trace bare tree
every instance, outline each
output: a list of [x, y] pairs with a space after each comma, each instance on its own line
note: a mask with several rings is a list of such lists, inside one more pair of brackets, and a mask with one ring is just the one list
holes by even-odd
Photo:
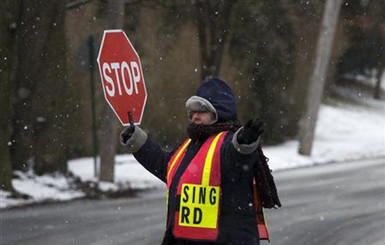
[[368, 31], [374, 33], [375, 40], [372, 42], [372, 46], [376, 47], [379, 51], [373, 55], [375, 56], [376, 63], [375, 67], [377, 71], [376, 82], [374, 90], [374, 99], [380, 99], [381, 95], [381, 85], [382, 79], [381, 81], [382, 76], [385, 71], [384, 69], [385, 65], [385, 53], [384, 49], [385, 35], [385, 10], [384, 1], [372, 1], [370, 7], [369, 14], [375, 21], [368, 21], [368, 25], [367, 27]]
[[64, 8], [65, 2], [60, 0], [44, 1], [32, 0], [30, 1], [10, 1], [17, 4], [18, 11], [17, 18], [12, 24], [15, 33], [11, 53], [12, 60], [9, 70], [10, 93], [9, 98], [11, 106], [10, 116], [12, 125], [10, 154], [13, 167], [17, 169], [25, 169], [28, 159], [34, 159], [34, 170], [39, 174], [50, 172], [61, 171], [65, 172], [66, 168], [65, 147], [63, 143], [64, 125], [63, 117], [65, 114], [64, 109], [66, 105], [66, 81], [67, 74], [65, 54], [66, 48], [64, 25]]
[[13, 170], [11, 162], [9, 149], [11, 128], [9, 119], [10, 117], [10, 89], [9, 72], [12, 50], [12, 28], [10, 28], [17, 15], [18, 3], [8, 0], [3, 2], [2, 8], [0, 10], [0, 56], [4, 58], [0, 59], [0, 126], [0, 189], [8, 191], [13, 191], [12, 182], [12, 170]]
[[223, 53], [223, 49], [229, 33], [230, 14], [231, 14], [232, 7], [236, 1], [220, 1], [198, 0], [195, 3], [195, 20], [197, 27], [200, 51], [201, 75], [202, 80], [208, 76], [218, 76], [220, 71]]
[[385, 70], [381, 70], [382, 65], [378, 65], [379, 69], [377, 71], [376, 83], [375, 87], [374, 96], [375, 99], [380, 99], [381, 92], [381, 88], [382, 76], [384, 72], [385, 74]]
[[41, 16], [35, 26], [39, 26], [39, 34], [33, 36], [36, 49], [41, 53], [36, 54], [41, 57], [35, 66], [34, 64], [35, 71], [31, 72], [33, 81], [33, 93], [34, 97], [31, 102], [34, 112], [32, 120], [32, 127], [34, 163], [34, 169], [37, 174], [41, 174], [58, 171], [66, 172], [67, 168], [67, 160], [65, 154], [65, 146], [64, 142], [66, 126], [65, 126], [67, 102], [67, 74], [66, 51], [65, 20], [65, 2], [58, 0], [50, 1], [35, 1], [36, 13]]
[[[113, 112], [109, 107], [105, 101], [102, 107], [101, 125], [100, 148], [100, 161], [99, 180], [101, 181], [114, 182], [114, 160], [116, 152], [116, 138], [118, 126], [117, 121]], [[124, 15], [124, 0], [108, 0], [108, 24], [109, 28], [114, 29], [122, 29], [123, 25]]]
[[318, 113], [321, 101], [325, 83], [327, 67], [328, 67], [332, 44], [336, 27], [342, 0], [327, 0], [324, 11], [318, 39], [315, 60], [315, 64], [308, 89], [305, 110], [300, 121], [299, 137], [300, 141], [298, 152], [303, 155], [310, 155], [312, 147]]

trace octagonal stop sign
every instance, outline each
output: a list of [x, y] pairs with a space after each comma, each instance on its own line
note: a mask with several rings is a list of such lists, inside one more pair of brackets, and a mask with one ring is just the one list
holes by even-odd
[[122, 124], [126, 126], [130, 124], [128, 113], [132, 111], [133, 120], [136, 124], [140, 124], [141, 122], [144, 109], [147, 98], [147, 93], [142, 70], [140, 59], [137, 53], [125, 33], [121, 30], [106, 30], [104, 33], [97, 60], [104, 94], [105, 98], [119, 119]]

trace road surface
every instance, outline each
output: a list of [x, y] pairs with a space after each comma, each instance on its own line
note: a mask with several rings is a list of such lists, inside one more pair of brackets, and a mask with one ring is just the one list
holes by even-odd
[[[325, 165], [278, 172], [274, 174], [279, 190], [283, 208], [266, 212], [271, 236], [271, 245], [281, 245], [285, 244], [306, 245], [344, 244], [353, 245], [376, 245], [385, 244], [385, 159], [378, 159]], [[64, 203], [48, 204], [0, 211], [1, 231], [0, 244], [8, 245], [37, 244], [41, 245], [66, 244], [92, 245], [107, 244], [153, 245], [160, 244], [164, 230], [165, 214], [165, 189], [145, 192], [136, 198], [108, 200], [81, 200]]]

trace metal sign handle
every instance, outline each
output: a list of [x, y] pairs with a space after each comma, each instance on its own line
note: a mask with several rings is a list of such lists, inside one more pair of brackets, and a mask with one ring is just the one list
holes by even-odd
[[133, 118], [132, 113], [130, 110], [128, 113], [129, 123], [130, 121], [130, 127], [134, 127], [134, 122]]

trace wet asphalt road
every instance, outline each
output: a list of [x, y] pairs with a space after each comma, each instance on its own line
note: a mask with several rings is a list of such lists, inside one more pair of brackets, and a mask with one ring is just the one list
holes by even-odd
[[[266, 215], [268, 220], [272, 245], [344, 245], [376, 245], [385, 244], [385, 159], [378, 159], [325, 165], [278, 172], [274, 174], [280, 193], [281, 200], [284, 206], [282, 209], [268, 211]], [[71, 202], [27, 207], [0, 211], [1, 231], [0, 244], [10, 244], [14, 245], [29, 244], [49, 245], [56, 244], [77, 244], [81, 245], [112, 244], [154, 245], [160, 244], [164, 228], [165, 216], [165, 190], [157, 190], [140, 194], [137, 198], [98, 201], [92, 200], [80, 200]]]

